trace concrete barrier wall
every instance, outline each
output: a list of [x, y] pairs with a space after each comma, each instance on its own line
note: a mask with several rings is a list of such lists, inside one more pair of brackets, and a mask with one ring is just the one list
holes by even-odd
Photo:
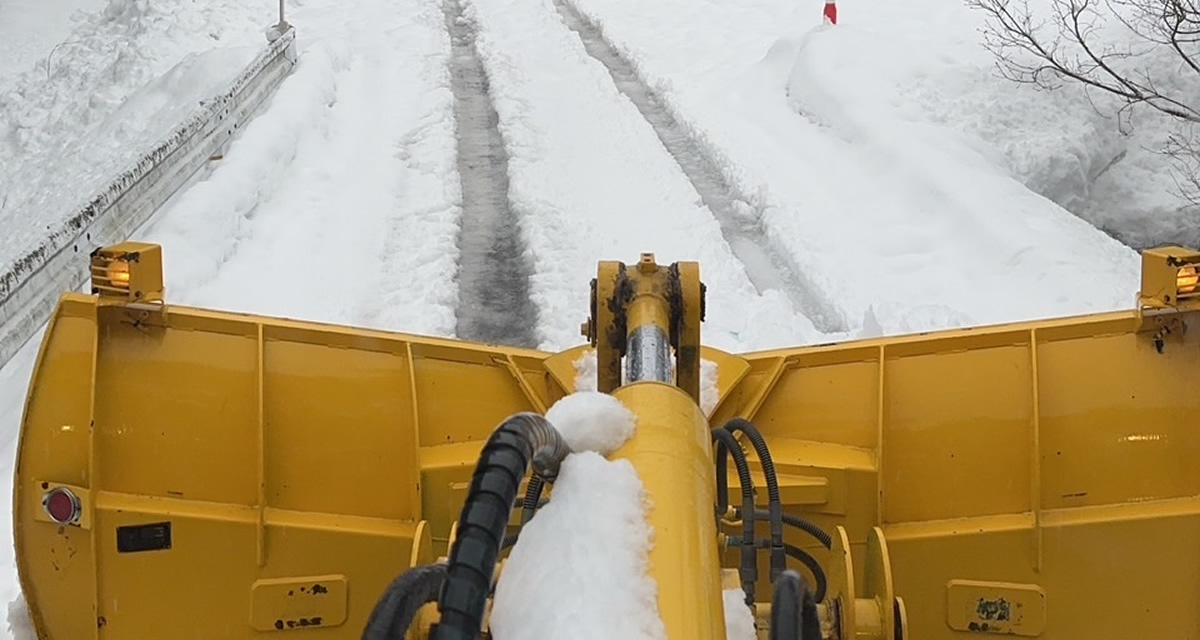
[[48, 320], [62, 293], [82, 287], [89, 279], [89, 254], [96, 248], [125, 240], [229, 143], [234, 134], [254, 116], [295, 65], [297, 56], [294, 28], [290, 27], [271, 43], [230, 84], [224, 92], [202, 102], [196, 112], [84, 204], [76, 213], [49, 234], [39, 246], [25, 254], [0, 276], [0, 365], [8, 361]]

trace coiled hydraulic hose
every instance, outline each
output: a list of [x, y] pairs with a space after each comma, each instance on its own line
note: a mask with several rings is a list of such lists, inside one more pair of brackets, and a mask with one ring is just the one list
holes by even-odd
[[535, 474], [529, 481], [523, 502], [522, 516], [520, 522], [522, 528], [533, 517], [540, 504], [539, 504], [544, 485], [544, 481], [541, 475]]
[[440, 618], [431, 635], [432, 640], [475, 640], [479, 637], [496, 562], [519, 485], [531, 463], [537, 474], [552, 482], [557, 476], [560, 464], [570, 450], [557, 430], [542, 416], [531, 413], [518, 413], [505, 420], [493, 433], [482, 449], [460, 517], [457, 536], [450, 552], [445, 583], [438, 602]]
[[[725, 478], [726, 458], [731, 455], [734, 459], [740, 482], [743, 501], [743, 529], [741, 557], [741, 565], [739, 573], [747, 605], [752, 605], [754, 601], [755, 584], [758, 578], [757, 557], [754, 536], [755, 519], [754, 496], [754, 488], [745, 454], [742, 450], [733, 434], [723, 429], [712, 429], [712, 438], [718, 445], [717, 459], [718, 479]], [[724, 491], [718, 489], [718, 502], [728, 492], [727, 481]], [[721, 513], [726, 509], [720, 509]]]
[[815, 602], [804, 577], [794, 570], [787, 570], [773, 583], [774, 589], [769, 636], [770, 640], [821, 640], [822, 636]]
[[[751, 422], [739, 417], [728, 420], [722, 428], [731, 433], [738, 431], [744, 432], [754, 448], [762, 466], [768, 492], [768, 518], [770, 529], [771, 542], [770, 565], [770, 579], [773, 583], [786, 568], [786, 564], [783, 535], [782, 505], [777, 475], [769, 449], [760, 432]], [[754, 514], [758, 517], [758, 509]]]
[[526, 492], [520, 503], [522, 510], [522, 516], [517, 531], [513, 534], [505, 537], [502, 544], [502, 549], [507, 549], [515, 545], [523, 528], [536, 513], [547, 501], [540, 498], [545, 482], [540, 475], [535, 474], [528, 483]]
[[415, 567], [399, 575], [387, 588], [370, 615], [360, 640], [397, 640], [404, 637], [421, 607], [436, 600], [447, 575], [447, 568], [445, 564], [435, 564]]

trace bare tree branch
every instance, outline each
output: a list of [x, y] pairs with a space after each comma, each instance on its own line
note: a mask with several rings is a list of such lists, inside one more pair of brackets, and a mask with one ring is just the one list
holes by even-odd
[[1036, 17], [1025, 0], [966, 0], [967, 5], [984, 13], [983, 44], [995, 57], [998, 70], [1004, 78], [1053, 90], [1071, 82], [1080, 86], [1094, 108], [1098, 108], [1091, 94], [1094, 90], [1117, 100], [1116, 118], [1123, 133], [1137, 110], [1144, 107], [1179, 121], [1181, 132], [1171, 135], [1161, 152], [1169, 156], [1176, 170], [1174, 178], [1178, 194], [1195, 204], [1200, 204], [1200, 142], [1195, 138], [1193, 125], [1200, 124], [1200, 0], [1050, 0], [1050, 14]]
[[1177, 169], [1172, 176], [1176, 189], [1176, 194], [1194, 204], [1200, 205], [1200, 145], [1196, 141], [1194, 129], [1189, 126], [1183, 132], [1169, 137], [1164, 153], [1171, 157]]
[[[1150, 67], [1132, 68], [1133, 63], [1153, 53], [1152, 49], [1141, 50], [1104, 43], [1099, 33], [1103, 19], [1093, 0], [1053, 0], [1054, 34], [1045, 36], [1047, 21], [1036, 25], [1025, 0], [967, 0], [968, 5], [988, 14], [984, 44], [996, 57], [1002, 75], [1014, 81], [1033, 83], [1048, 89], [1058, 88], [1063, 80], [1069, 80], [1110, 94], [1130, 105], [1146, 105], [1175, 118], [1200, 123], [1200, 110], [1192, 107], [1180, 91], [1162, 89]], [[1197, 0], [1107, 0], [1110, 14], [1135, 35], [1153, 44], [1169, 46], [1195, 74], [1200, 75], [1194, 46], [1200, 38], [1200, 8], [1196, 7]], [[1163, 7], [1155, 13], [1154, 6]]]

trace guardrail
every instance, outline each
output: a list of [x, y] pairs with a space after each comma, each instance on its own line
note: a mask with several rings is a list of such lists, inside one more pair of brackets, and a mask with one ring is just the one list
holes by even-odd
[[94, 196], [72, 216], [49, 234], [42, 244], [20, 257], [0, 277], [0, 366], [12, 358], [48, 319], [63, 292], [81, 288], [88, 280], [88, 255], [97, 247], [123, 241], [196, 174], [261, 107], [296, 64], [295, 29], [282, 20], [273, 33], [269, 45], [220, 94], [201, 102], [197, 111]]

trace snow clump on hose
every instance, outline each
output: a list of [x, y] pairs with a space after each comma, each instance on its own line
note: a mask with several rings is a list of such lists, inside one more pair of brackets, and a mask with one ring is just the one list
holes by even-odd
[[627, 460], [606, 460], [635, 434], [636, 416], [616, 398], [590, 389], [571, 394], [555, 403], [545, 415], [573, 451], [563, 462], [549, 500], [522, 529], [497, 582], [490, 626], [496, 640], [536, 640], [565, 637], [581, 640], [666, 640], [665, 629], [657, 607], [657, 584], [648, 571], [648, 555], [654, 535], [646, 519], [647, 495], [634, 466]]
[[648, 556], [653, 534], [645, 518], [645, 490], [632, 464], [627, 460], [608, 461], [595, 451], [584, 451], [567, 456], [549, 502], [525, 525], [502, 570], [495, 591], [490, 626], [495, 640], [543, 640], [549, 638], [569, 638], [576, 640], [666, 640], [665, 629], [657, 607], [657, 584], [648, 571]]
[[594, 391], [581, 391], [566, 396], [553, 405], [544, 417], [558, 430], [573, 452], [593, 451], [607, 457], [631, 438], [635, 429], [636, 417], [621, 401], [611, 395]]

